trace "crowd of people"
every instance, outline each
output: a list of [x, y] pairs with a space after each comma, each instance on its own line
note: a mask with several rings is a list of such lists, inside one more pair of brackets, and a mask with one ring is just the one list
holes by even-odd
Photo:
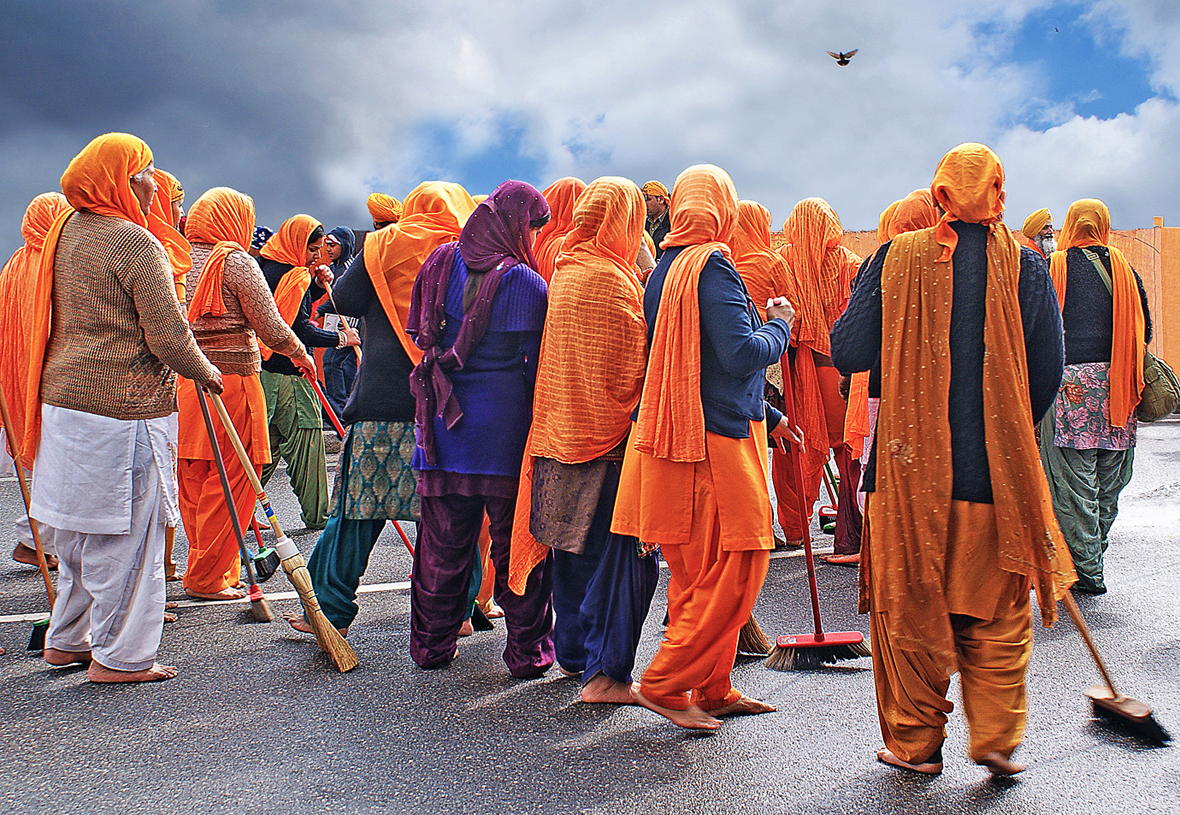
[[[582, 702], [642, 705], [686, 729], [717, 730], [723, 717], [774, 710], [731, 684], [738, 639], [765, 581], [773, 548], [803, 546], [830, 461], [836, 511], [832, 565], [859, 567], [861, 613], [868, 613], [884, 763], [920, 773], [940, 773], [950, 674], [960, 672], [972, 759], [1001, 776], [1022, 769], [1011, 758], [1025, 726], [1025, 668], [1031, 651], [1031, 590], [1048, 625], [1063, 591], [1105, 592], [1102, 552], [1132, 467], [1143, 354], [1152, 329], [1142, 282], [1110, 240], [1110, 213], [1097, 199], [1073, 203], [1058, 234], [1046, 209], [1032, 214], [1018, 233], [1004, 225], [1004, 168], [987, 146], [965, 143], [945, 154], [929, 185], [894, 202], [880, 215], [878, 248], [863, 260], [843, 246], [840, 218], [823, 198], [800, 200], [783, 223], [783, 246], [772, 245], [770, 211], [739, 196], [727, 172], [709, 164], [684, 169], [670, 191], [659, 181], [561, 178], [543, 191], [511, 179], [483, 197], [447, 181], [424, 181], [400, 200], [379, 192], [368, 197], [374, 228], [362, 237], [296, 213], [273, 231], [256, 224], [252, 198], [226, 186], [204, 192], [183, 213], [184, 189], [138, 137], [114, 133], [95, 138], [67, 166], [58, 192], [35, 197], [21, 225], [25, 244], [0, 273], [0, 386], [12, 420], [6, 434], [15, 456], [33, 472], [30, 508], [59, 581], [43, 657], [52, 666], [86, 664], [91, 682], [146, 682], [176, 675], [155, 660], [165, 619], [165, 581], [178, 579], [193, 599], [244, 598], [236, 524], [252, 520], [256, 494], [224, 428], [205, 429], [200, 390], [219, 395], [263, 483], [283, 459], [307, 529], [323, 530], [307, 562], [318, 601], [330, 623], [346, 636], [358, 612], [357, 589], [386, 521], [417, 524], [410, 592], [410, 658], [425, 670], [449, 665], [476, 619], [502, 616], [508, 631], [503, 658], [513, 677], [539, 678], [552, 667], [581, 681]], [[652, 662], [635, 678], [636, 649], [659, 583], [658, 557], [669, 567], [666, 633]], [[329, 486], [314, 349], [321, 349], [329, 407], [345, 425], [336, 484]], [[17, 524], [17, 561], [39, 563], [28, 518]], [[189, 544], [182, 575], [172, 550], [178, 522]], [[803, 461], [801, 480], [787, 463], [792, 445]], [[229, 501], [215, 462], [218, 450], [227, 470]], [[299, 613], [289, 625], [311, 632]]]

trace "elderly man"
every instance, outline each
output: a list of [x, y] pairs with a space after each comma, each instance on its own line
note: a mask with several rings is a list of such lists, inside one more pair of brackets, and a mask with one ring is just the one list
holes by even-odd
[[375, 192], [370, 194], [367, 200], [367, 207], [373, 220], [374, 231], [378, 231], [398, 222], [402, 216], [404, 206], [396, 198], [380, 192]]
[[667, 188], [659, 181], [653, 180], [645, 183], [641, 188], [647, 216], [645, 224], [645, 230], [652, 239], [655, 247], [655, 259], [657, 263], [663, 253], [661, 243], [670, 230], [669, 207], [670, 197]]
[[43, 658], [53, 666], [89, 662], [88, 677], [93, 682], [136, 682], [168, 679], [176, 669], [155, 663], [164, 617], [165, 589], [163, 563], [165, 524], [179, 521], [173, 465], [176, 457], [175, 372], [220, 393], [221, 375], [199, 350], [177, 303], [172, 267], [160, 241], [149, 231], [147, 215], [155, 189], [151, 151], [139, 138], [125, 134], [107, 134], [92, 141], [70, 164], [62, 178], [62, 190], [74, 210], [56, 220], [46, 236], [43, 254], [54, 262], [41, 265], [30, 325], [30, 366], [24, 450], [37, 450], [32, 490], [32, 513], [45, 527], [47, 543], [60, 557], [60, 578]]
[[950, 674], [959, 670], [972, 759], [1000, 776], [1024, 769], [1010, 759], [1023, 734], [1026, 708], [1025, 671], [1032, 645], [1030, 583], [1036, 588], [1044, 624], [1055, 620], [1055, 603], [1074, 576], [1042, 473], [1033, 428], [1055, 397], [1063, 366], [1060, 318], [1046, 266], [1029, 250], [1023, 251], [1003, 222], [1003, 169], [997, 157], [982, 144], [964, 144], [947, 153], [938, 167], [930, 192], [944, 214], [936, 226], [899, 235], [874, 255], [831, 334], [832, 362], [844, 373], [868, 370], [881, 360], [881, 398], [874, 449], [863, 480], [868, 499], [861, 567], [861, 613], [870, 612], [877, 708], [885, 746], [876, 755], [881, 762], [923, 774], [941, 773]]
[[1024, 244], [1047, 259], [1057, 247], [1051, 213], [1047, 208], [1041, 208], [1029, 215], [1025, 220], [1020, 233], [1025, 239]]

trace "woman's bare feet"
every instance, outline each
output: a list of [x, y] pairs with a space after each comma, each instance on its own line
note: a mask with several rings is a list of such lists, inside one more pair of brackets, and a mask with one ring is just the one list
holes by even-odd
[[[314, 631], [306, 621], [302, 614], [298, 613], [289, 613], [284, 615], [284, 619], [293, 629], [302, 633], [310, 634], [314, 636]], [[337, 629], [342, 637], [347, 637], [349, 628], [347, 627]]]
[[639, 688], [633, 685], [629, 690], [634, 702], [666, 718], [678, 726], [688, 729], [714, 731], [720, 728], [722, 722], [706, 713], [697, 706], [690, 704], [685, 710], [678, 710], [662, 707], [650, 701], [643, 696]]
[[177, 671], [175, 667], [163, 665], [156, 663], [147, 669], [138, 671], [126, 671], [113, 669], [102, 665], [93, 660], [87, 670], [87, 678], [94, 683], [134, 683], [160, 681], [176, 677]]
[[995, 750], [977, 760], [977, 764], [987, 767], [993, 776], [1004, 777], [1019, 773], [1026, 769], [1026, 765], [1012, 762], [1010, 758]]
[[581, 702], [586, 703], [598, 703], [628, 705], [637, 704], [631, 693], [632, 684], [619, 682], [601, 673], [598, 673], [582, 686], [581, 693]]
[[215, 600], [236, 600], [245, 598], [247, 595], [247, 591], [233, 587], [228, 587], [218, 592], [212, 593], [197, 592], [186, 588], [185, 592], [187, 596], [194, 599]]
[[738, 700], [733, 703], [714, 710], [708, 711], [709, 715], [718, 718], [727, 716], [754, 715], [776, 711], [777, 708], [773, 705], [754, 699], [743, 694]]
[[176, 622], [178, 618], [176, 614], [171, 612], [165, 611], [163, 617], [163, 622], [167, 624]]
[[470, 619], [468, 619], [463, 621], [459, 630], [458, 635], [460, 637], [464, 637], [471, 636], [474, 632], [474, 628]]
[[87, 664], [91, 662], [91, 651], [85, 651], [78, 652], [66, 651], [46, 647], [43, 652], [43, 659], [49, 664], [57, 667], [61, 667], [78, 664]]
[[[36, 549], [22, 542], [18, 542], [12, 553], [13, 560], [23, 564], [38, 567], [39, 563], [36, 552]], [[54, 555], [46, 552], [45, 557], [48, 569], [51, 571], [57, 570], [59, 565], [59, 559]]]
[[939, 775], [942, 771], [943, 765], [940, 754], [937, 761], [931, 761], [915, 764], [905, 761], [897, 756], [888, 749], [883, 747], [878, 750], [876, 756], [878, 761], [888, 765], [927, 775]]
[[504, 612], [502, 608], [497, 605], [494, 601], [489, 601], [486, 608], [480, 608], [488, 619], [498, 619], [504, 617]]

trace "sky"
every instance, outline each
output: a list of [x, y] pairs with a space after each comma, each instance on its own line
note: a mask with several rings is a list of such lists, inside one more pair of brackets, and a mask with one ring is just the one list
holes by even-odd
[[[364, 198], [375, 189], [401, 198], [422, 180], [444, 179], [484, 194], [509, 177], [544, 187], [561, 176], [673, 180], [689, 164], [713, 162], [731, 173], [740, 196], [766, 204], [778, 229], [797, 200], [815, 195], [829, 200], [848, 230], [874, 229], [881, 209], [914, 189], [928, 186], [940, 156], [961, 141], [984, 141], [1006, 165], [1009, 223], [1018, 228], [1030, 211], [1048, 205], [1060, 226], [1070, 201], [1087, 196], [1106, 200], [1116, 229], [1149, 227], [1155, 215], [1180, 225], [1180, 3], [1170, 0], [1072, 2], [919, 0], [903, 3], [797, 0], [560, 0], [428, 0], [158, 0], [139, 2], [41, 0], [7, 7], [0, 45], [0, 248], [5, 256], [19, 246], [19, 218], [34, 195], [57, 188], [68, 161], [94, 136], [114, 130], [136, 133], [152, 147], [157, 165], [180, 177], [190, 202], [211, 186], [229, 185], [254, 197], [260, 223], [275, 227], [290, 215], [306, 211], [328, 225], [367, 226]], [[826, 54], [860, 49], [844, 68]]]

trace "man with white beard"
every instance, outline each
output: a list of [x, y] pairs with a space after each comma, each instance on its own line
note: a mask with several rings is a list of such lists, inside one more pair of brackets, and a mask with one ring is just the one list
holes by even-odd
[[1048, 209], [1044, 208], [1035, 211], [1026, 218], [1020, 231], [1026, 239], [1026, 245], [1038, 252], [1041, 256], [1047, 260], [1049, 256], [1057, 247], [1051, 213]]

